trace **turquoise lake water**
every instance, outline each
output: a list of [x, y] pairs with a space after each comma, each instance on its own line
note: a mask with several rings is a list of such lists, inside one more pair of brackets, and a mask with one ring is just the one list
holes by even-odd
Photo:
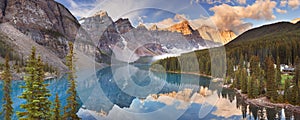
[[[221, 89], [211, 85], [211, 79], [209, 78], [192, 75], [150, 72], [147, 65], [125, 65], [127, 66], [111, 67], [107, 67], [96, 72], [95, 76], [88, 77], [77, 81], [78, 86], [77, 89], [82, 107], [77, 114], [84, 120], [111, 119], [142, 119], [146, 120], [157, 119], [178, 119], [183, 120], [206, 119], [240, 119], [244, 118], [249, 119], [261, 118], [268, 119], [287, 119], [292, 118], [296, 120], [300, 118], [299, 115], [286, 111], [280, 108], [265, 108], [246, 104], [239, 96], [235, 94], [233, 90], [225, 88]], [[54, 95], [58, 93], [63, 106], [66, 105], [66, 100], [67, 96], [66, 92], [67, 88], [67, 81], [64, 76], [62, 79], [45, 81], [50, 84], [49, 88], [52, 95], [49, 100], [54, 100]], [[22, 91], [19, 87], [25, 83], [22, 81], [18, 80], [12, 82], [12, 98], [14, 102], [13, 106], [16, 111], [23, 110], [18, 107], [25, 102], [25, 101], [16, 97], [21, 95]], [[1, 90], [3, 84], [1, 80], [0, 85]], [[0, 90], [0, 96], [3, 96], [3, 92]], [[14, 119], [18, 119], [17, 118], [14, 114]], [[217, 83], [213, 85], [218, 85]]]

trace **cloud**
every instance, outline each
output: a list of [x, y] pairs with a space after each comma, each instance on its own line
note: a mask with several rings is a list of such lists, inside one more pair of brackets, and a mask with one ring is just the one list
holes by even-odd
[[188, 20], [188, 17], [186, 15], [182, 14], [176, 14], [174, 17], [174, 19], [179, 21], [179, 22]]
[[149, 28], [154, 25], [157, 25], [158, 28], [166, 28], [171, 26], [177, 23], [178, 22], [174, 22], [176, 21], [172, 18], [169, 18], [165, 19], [159, 22], [155, 23], [144, 23], [146, 27], [147, 25], [147, 28]]
[[78, 6], [78, 4], [72, 0], [66, 0], [71, 6], [73, 8], [77, 8]]
[[[94, 9], [97, 5], [98, 4], [99, 4], [105, 0], [101, 0], [85, 1], [79, 1], [69, 0], [65, 0], [66, 3], [63, 5], [67, 6], [70, 11], [74, 16], [79, 18], [83, 17], [87, 17], [91, 15], [92, 13], [92, 9]], [[58, 0], [56, 1], [61, 1], [61, 2], [64, 0]]]
[[210, 10], [214, 12], [215, 13], [211, 18], [211, 19], [216, 25], [219, 29], [232, 30], [238, 33], [244, 32], [244, 30], [248, 28], [246, 27], [251, 27], [250, 23], [246, 23], [242, 20], [249, 18], [249, 19], [262, 20], [272, 20], [276, 18], [273, 12], [273, 10], [276, 6], [276, 2], [268, 0], [264, 1], [257, 1], [253, 4], [245, 7], [239, 6], [229, 6], [231, 5], [224, 4], [210, 8]]
[[294, 9], [298, 8], [300, 4], [300, 0], [289, 0], [288, 3], [288, 5]]
[[282, 10], [278, 8], [276, 8], [276, 12], [281, 13], [279, 14], [284, 14], [288, 12], [286, 10]]
[[246, 4], [246, 0], [238, 0], [236, 1], [240, 4]]
[[264, 1], [257, 1], [251, 5], [245, 6], [231, 6], [227, 4], [223, 4], [216, 6], [213, 7], [209, 9], [210, 11], [214, 12], [214, 15], [205, 18], [205, 17], [200, 18], [196, 19], [190, 19], [186, 15], [182, 14], [178, 14], [173, 18], [169, 18], [159, 22], [155, 23], [150, 23], [146, 26], [149, 26], [155, 24], [160, 28], [164, 28], [172, 25], [184, 20], [188, 20], [193, 28], [196, 29], [202, 26], [208, 26], [222, 30], [231, 30], [238, 34], [239, 34], [251, 28], [252, 27], [252, 23], [248, 23], [244, 21], [244, 19], [265, 20], [272, 20], [276, 18], [273, 11], [274, 9], [279, 13], [286, 13], [286, 10], [283, 10], [276, 8], [276, 2], [268, 0]]
[[287, 0], [281, 0], [280, 2], [280, 6], [283, 7], [285, 7], [287, 4]]

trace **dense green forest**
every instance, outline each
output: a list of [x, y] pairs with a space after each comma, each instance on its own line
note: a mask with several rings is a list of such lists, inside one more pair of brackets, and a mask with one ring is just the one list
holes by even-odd
[[[299, 77], [300, 62], [298, 57], [300, 56], [300, 21], [296, 24], [285, 22], [278, 23], [267, 25], [247, 31], [223, 47], [207, 49], [184, 54], [178, 57], [172, 57], [157, 61], [152, 64], [152, 69], [155, 69], [156, 64], [162, 65], [167, 71], [182, 72], [190, 72], [208, 75], [215, 77], [224, 78], [225, 84], [229, 84], [233, 87], [239, 89], [251, 98], [256, 98], [262, 96], [266, 96], [273, 102], [285, 102], [300, 105], [300, 87], [298, 83]], [[295, 67], [294, 77], [282, 81], [280, 69], [279, 68], [280, 64], [286, 64]]]

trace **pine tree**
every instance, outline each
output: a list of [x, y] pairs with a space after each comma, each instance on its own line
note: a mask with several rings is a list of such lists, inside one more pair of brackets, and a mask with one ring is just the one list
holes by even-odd
[[13, 114], [13, 108], [12, 106], [13, 102], [10, 95], [11, 91], [11, 84], [12, 76], [10, 72], [9, 57], [9, 56], [7, 53], [5, 60], [5, 67], [4, 71], [2, 75], [2, 77], [4, 81], [3, 91], [4, 93], [3, 99], [4, 103], [2, 106], [3, 106], [2, 115], [4, 112], [4, 116], [3, 119], [6, 120], [11, 120], [11, 118]]
[[280, 65], [280, 60], [279, 56], [277, 56], [276, 65], [276, 77], [275, 75], [277, 87], [278, 90], [282, 90], [281, 85], [281, 78], [282, 80], [281, 76]]
[[267, 85], [266, 83], [267, 91], [267, 96], [270, 100], [271, 98], [271, 101], [275, 102], [278, 94], [277, 95], [276, 87], [277, 89], [275, 78], [275, 74], [274, 76], [275, 71], [274, 67], [274, 63], [271, 57], [267, 57], [265, 60], [266, 70], [266, 77], [267, 81], [266, 79]]
[[244, 68], [242, 68], [240, 72], [241, 87], [242, 94], [243, 93], [247, 93], [247, 88], [250, 88], [250, 86], [248, 86], [248, 81], [247, 83], [248, 79], [247, 74], [247, 70]]
[[52, 120], [62, 120], [60, 113], [60, 105], [61, 107], [59, 98], [58, 94], [56, 94], [54, 107], [52, 112], [53, 112]]
[[284, 89], [284, 99], [287, 103], [289, 100], [289, 92], [290, 88], [289, 90], [290, 86], [290, 79], [289, 78], [285, 80]]
[[50, 119], [51, 115], [51, 113], [50, 109], [51, 103], [48, 99], [49, 96], [51, 96], [48, 89], [46, 88], [48, 84], [44, 84], [44, 77], [43, 64], [41, 58], [36, 59], [36, 50], [33, 46], [32, 51], [32, 52], [27, 62], [26, 69], [27, 76], [25, 76], [25, 86], [21, 87], [25, 89], [22, 94], [19, 98], [25, 99], [26, 103], [21, 105], [20, 107], [26, 110], [22, 112], [17, 112], [17, 115], [23, 120], [30, 120], [41, 119], [46, 120]]
[[41, 119], [49, 119], [51, 116], [51, 102], [48, 98], [51, 96], [50, 92], [47, 88], [48, 84], [45, 84], [44, 81], [45, 75], [44, 70], [44, 66], [42, 61], [41, 56], [38, 56], [37, 63], [37, 73], [38, 77], [37, 80], [33, 86], [37, 91], [36, 92], [37, 97], [36, 100], [39, 101], [37, 106], [39, 107], [39, 112], [41, 113], [40, 118]]
[[73, 62], [74, 62], [73, 44], [74, 43], [69, 42], [69, 47], [70, 49], [68, 55], [66, 57], [66, 65], [67, 65], [69, 70], [68, 75], [68, 79], [69, 87], [67, 91], [68, 96], [69, 95], [67, 99], [67, 104], [64, 109], [64, 119], [68, 119], [77, 120], [79, 119], [77, 115], [76, 116], [77, 111], [78, 103], [76, 99], [77, 97], [76, 87], [75, 78], [75, 71]]
[[300, 88], [299, 84], [300, 78], [300, 60], [298, 56], [297, 56], [294, 61], [295, 61], [294, 66], [295, 64], [295, 71], [294, 82], [295, 92], [294, 96], [296, 96], [296, 104], [299, 105], [300, 105]]
[[251, 92], [247, 95], [251, 98], [255, 98], [259, 95], [260, 91], [259, 93], [260, 86], [259, 88], [260, 80], [260, 74], [261, 74], [259, 62], [259, 57], [257, 56], [251, 56], [250, 61], [250, 69], [251, 79], [249, 79], [248, 83], [249, 89], [248, 87], [248, 92]]
[[23, 112], [17, 112], [17, 114], [20, 118], [21, 119], [26, 120], [37, 119], [38, 116], [34, 114], [38, 112], [37, 111], [35, 107], [35, 103], [33, 102], [34, 98], [34, 94], [33, 84], [36, 80], [38, 76], [37, 77], [36, 67], [37, 61], [35, 57], [36, 56], [36, 52], [35, 47], [32, 47], [31, 55], [30, 55], [28, 60], [27, 61], [26, 66], [26, 70], [27, 76], [24, 77], [25, 85], [26, 86], [21, 86], [21, 88], [25, 89], [22, 94], [19, 98], [27, 100], [26, 101], [26, 103], [20, 105], [21, 108], [27, 110]]
[[249, 98], [255, 98], [251, 95], [253, 94], [252, 87], [253, 87], [251, 83], [252, 79], [251, 77], [248, 77], [247, 82], [247, 87], [248, 85], [247, 90], [247, 94]]

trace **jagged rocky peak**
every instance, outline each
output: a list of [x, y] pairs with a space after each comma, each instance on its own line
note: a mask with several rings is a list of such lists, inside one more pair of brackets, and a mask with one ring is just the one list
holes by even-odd
[[92, 16], [94, 16], [107, 17], [108, 15], [106, 11], [101, 10], [97, 12]]
[[131, 30], [132, 28], [133, 30], [133, 27], [130, 22], [128, 18], [122, 19], [124, 18], [119, 18], [121, 19], [118, 19], [115, 23], [118, 30], [121, 34], [123, 34]]
[[37, 42], [37, 43], [46, 47], [50, 50], [56, 53], [60, 58], [64, 58], [67, 53], [68, 46], [66, 41], [74, 41], [75, 37], [77, 33], [76, 33], [80, 25], [75, 17], [71, 14], [69, 10], [65, 8], [62, 4], [58, 3], [53, 0], [44, 0], [40, 1], [36, 0], [0, 0], [1, 13], [0, 14], [0, 23], [8, 22], [23, 33], [27, 35], [32, 39]]
[[148, 30], [146, 26], [144, 24], [140, 23], [136, 28], [138, 30]]
[[106, 11], [100, 10], [101, 11], [97, 12], [93, 15], [89, 17], [83, 18], [79, 20], [81, 24], [82, 25], [86, 25], [84, 26], [95, 24], [95, 26], [88, 26], [91, 27], [100, 27], [96, 25], [99, 24], [105, 24], [107, 26], [113, 23], [113, 21], [111, 17], [109, 16], [108, 15]]
[[153, 25], [148, 29], [154, 31], [159, 30], [158, 26], [155, 24]]
[[197, 30], [202, 37], [203, 39], [208, 40], [215, 42], [218, 42], [223, 44], [227, 43], [237, 37], [235, 33], [233, 31], [229, 30], [219, 30], [219, 29], [208, 26], [202, 26], [197, 29]]
[[223, 43], [227, 43], [236, 38], [238, 36], [231, 30], [224, 30], [220, 32], [223, 39], [222, 41]]
[[107, 12], [101, 10], [95, 14], [93, 16], [84, 18], [80, 20], [81, 26], [89, 35], [95, 44], [99, 43], [98, 42], [104, 34], [105, 30], [106, 32], [109, 31], [115, 33], [116, 33], [117, 30], [116, 29], [115, 24], [112, 19], [107, 13]]
[[194, 30], [193, 30], [189, 24], [190, 23], [186, 20], [184, 21], [183, 21], [177, 24], [173, 25], [167, 29], [172, 32], [178, 32], [183, 34], [184, 35], [188, 35], [192, 34]]

